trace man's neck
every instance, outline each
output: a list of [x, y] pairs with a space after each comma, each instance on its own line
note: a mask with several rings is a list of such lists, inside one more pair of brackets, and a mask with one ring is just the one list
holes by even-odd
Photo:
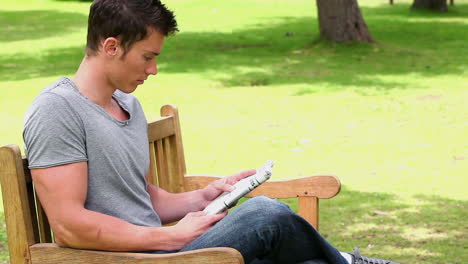
[[112, 96], [116, 89], [116, 88], [111, 85], [104, 71], [105, 67], [103, 67], [97, 59], [93, 58], [85, 57], [81, 63], [75, 75], [72, 79], [75, 84], [80, 92], [90, 100], [95, 103], [106, 109], [110, 107], [112, 103]]

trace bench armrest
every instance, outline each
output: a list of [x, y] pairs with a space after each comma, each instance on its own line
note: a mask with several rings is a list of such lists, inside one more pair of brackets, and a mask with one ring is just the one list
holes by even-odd
[[157, 254], [139, 253], [115, 252], [111, 252], [65, 248], [59, 246], [53, 243], [41, 243], [30, 246], [30, 251], [32, 263], [53, 264], [66, 264], [70, 263], [97, 264], [107, 263], [120, 264], [167, 264], [174, 263], [197, 264], [201, 263], [212, 264], [216, 263], [233, 264], [243, 264], [244, 262], [241, 254], [236, 250], [232, 248], [221, 247], [188, 251], [176, 253]]
[[[275, 181], [268, 181], [264, 183], [250, 193], [245, 196], [248, 197], [253, 197], [263, 195], [273, 198], [278, 198], [307, 197], [327, 198], [331, 198], [338, 194], [341, 188], [341, 184], [338, 178], [334, 176], [327, 175], [325, 176], [310, 176], [296, 179]], [[184, 179], [184, 186], [186, 191], [196, 190], [206, 186], [215, 180], [220, 179], [220, 177], [214, 176], [188, 175]]]

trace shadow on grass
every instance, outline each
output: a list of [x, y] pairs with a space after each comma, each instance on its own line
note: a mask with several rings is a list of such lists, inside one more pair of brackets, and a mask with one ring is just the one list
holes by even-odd
[[[418, 78], [430, 77], [440, 75], [459, 75], [465, 73], [468, 63], [468, 53], [462, 53], [468, 49], [468, 24], [444, 18], [462, 17], [460, 13], [468, 10], [468, 5], [459, 5], [452, 8], [453, 13], [432, 16], [425, 13], [411, 13], [406, 6], [386, 6], [364, 9], [366, 20], [378, 44], [362, 44], [340, 45], [317, 41], [318, 28], [316, 19], [311, 17], [285, 17], [267, 20], [263, 23], [231, 33], [217, 32], [182, 32], [168, 39], [163, 53], [159, 58], [160, 73], [183, 73], [190, 72], [207, 75], [211, 79], [219, 81], [221, 89], [236, 86], [272, 86], [286, 84], [320, 84], [325, 90], [338, 89], [348, 86], [363, 88], [369, 87], [383, 93], [392, 89], [414, 89], [407, 82], [393, 79], [393, 76], [408, 76], [412, 74]], [[44, 76], [72, 74], [78, 66], [83, 54], [84, 47], [71, 47], [62, 49], [51, 50], [38, 57], [18, 55], [0, 58], [0, 79], [5, 80], [19, 80]], [[295, 92], [297, 96], [318, 92], [308, 88], [303, 88]], [[44, 30], [38, 30], [39, 36]]]
[[[383, 17], [378, 15], [368, 15], [366, 19], [378, 44], [336, 44], [314, 41], [317, 37], [317, 22], [310, 17], [296, 18], [286, 17], [248, 29], [232, 33], [182, 33], [169, 41], [162, 59], [161, 72], [200, 72], [207, 71], [215, 74], [213, 78], [221, 82], [224, 87], [241, 86], [271, 86], [285, 84], [305, 84], [318, 83], [341, 89], [340, 86], [372, 87], [382, 90], [414, 88], [403, 82], [391, 80], [391, 76], [399, 75], [406, 76], [413, 74], [422, 78], [448, 74], [457, 75], [465, 73], [468, 63], [467, 41], [468, 24], [455, 21], [440, 21], [410, 20], [402, 18], [401, 12], [396, 14], [397, 19], [393, 19], [391, 11]], [[221, 70], [227, 74], [222, 77], [217, 77], [215, 72]], [[300, 90], [296, 95], [303, 95], [314, 91]], [[389, 8], [372, 8], [369, 13]], [[428, 15], [420, 15], [422, 19]]]
[[468, 4], [457, 4], [453, 6], [448, 5], [448, 12], [443, 12], [427, 9], [411, 9], [410, 7], [411, 5], [407, 3], [397, 3], [393, 5], [383, 4], [375, 8], [361, 7], [361, 11], [362, 11], [366, 19], [368, 15], [376, 15], [380, 16], [385, 15], [390, 15], [394, 18], [399, 16], [403, 19], [412, 18], [410, 17], [419, 18], [433, 18], [437, 19], [444, 18], [466, 18], [468, 13]]
[[17, 54], [9, 56], [4, 56], [0, 57], [0, 77], [3, 81], [12, 80], [22, 80], [57, 75], [69, 75], [75, 72], [81, 61], [84, 53], [85, 47], [76, 47], [51, 50], [43, 53], [39, 56], [25, 56], [23, 57]]
[[39, 10], [17, 11], [5, 11], [0, 10], [0, 42], [8, 42], [22, 40], [28, 40], [39, 39], [62, 34], [78, 29], [85, 27], [87, 22], [87, 17], [84, 15], [72, 12], [62, 12], [51, 10]]
[[468, 243], [468, 224], [466, 220], [468, 216], [468, 202], [427, 195], [416, 195], [411, 203], [403, 201], [394, 195], [383, 193], [365, 193], [344, 188], [338, 196], [332, 199], [321, 201], [321, 231], [339, 250], [350, 251], [355, 246], [359, 246], [363, 254], [390, 259], [403, 263], [445, 263], [460, 264], [465, 262], [468, 256], [465, 248]]

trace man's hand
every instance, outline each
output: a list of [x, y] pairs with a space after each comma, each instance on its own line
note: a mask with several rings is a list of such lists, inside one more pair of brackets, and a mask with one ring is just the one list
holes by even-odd
[[189, 213], [183, 218], [175, 225], [173, 227], [173, 234], [177, 237], [179, 242], [178, 244], [174, 244], [174, 248], [171, 250], [179, 250], [200, 236], [207, 231], [216, 223], [226, 216], [226, 212], [215, 215], [208, 215], [200, 210], [199, 212], [195, 212]]
[[[253, 175], [257, 171], [253, 170], [247, 170], [220, 179], [213, 182], [204, 188], [193, 191], [181, 193], [171, 193], [151, 184], [147, 188], [151, 198], [154, 209], [160, 217], [162, 223], [169, 223], [180, 220], [191, 212], [197, 212], [203, 210], [208, 204], [222, 193], [226, 191], [228, 192], [233, 190], [233, 184], [246, 177]], [[167, 206], [169, 202], [172, 206]]]
[[247, 177], [255, 174], [257, 170], [246, 170], [223, 178], [218, 180], [214, 181], [203, 189], [201, 190], [203, 199], [204, 199], [203, 208], [205, 207], [222, 193], [225, 192], [230, 192], [234, 190], [233, 185], [239, 181]]

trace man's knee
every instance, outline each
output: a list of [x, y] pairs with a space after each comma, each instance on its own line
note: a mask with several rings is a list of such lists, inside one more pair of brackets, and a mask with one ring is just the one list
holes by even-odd
[[242, 212], [242, 214], [247, 214], [259, 220], [263, 218], [273, 220], [276, 218], [282, 218], [294, 214], [287, 205], [276, 200], [263, 196], [259, 196], [250, 199], [243, 203], [239, 208]]

